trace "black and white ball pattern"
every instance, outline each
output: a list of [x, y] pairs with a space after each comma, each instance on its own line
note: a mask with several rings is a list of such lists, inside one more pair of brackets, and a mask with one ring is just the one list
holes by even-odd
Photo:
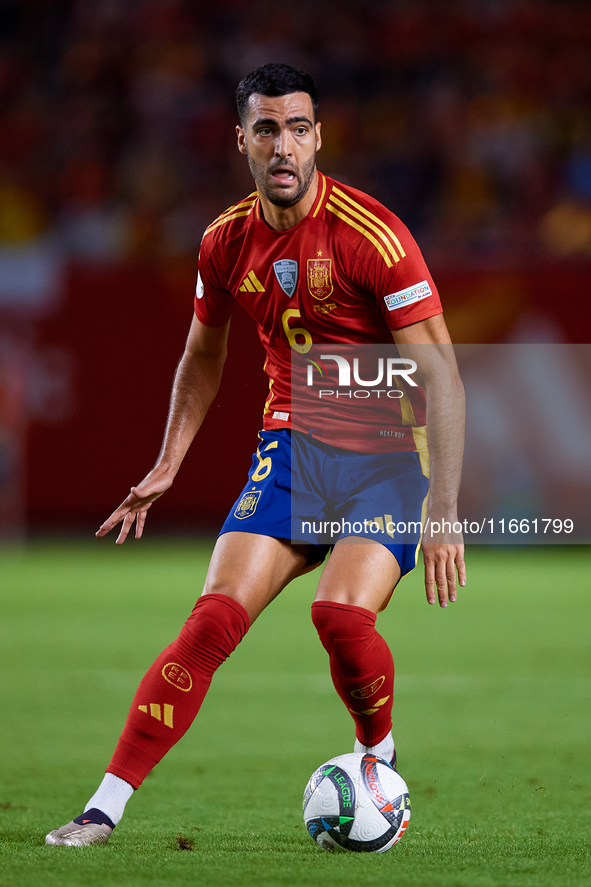
[[360, 753], [350, 753], [335, 757], [318, 768], [311, 777], [304, 793], [303, 806], [304, 821], [310, 835], [322, 849], [330, 851], [385, 852], [402, 838], [410, 818], [410, 800], [406, 783], [388, 762], [373, 755]]

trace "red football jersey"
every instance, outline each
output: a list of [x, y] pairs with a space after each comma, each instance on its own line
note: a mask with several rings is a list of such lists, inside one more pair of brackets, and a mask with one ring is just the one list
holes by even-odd
[[292, 353], [305, 354], [318, 344], [364, 345], [390, 343], [395, 354], [391, 331], [442, 313], [438, 293], [417, 244], [403, 223], [389, 210], [369, 196], [319, 173], [318, 193], [309, 214], [290, 230], [276, 231], [265, 223], [256, 191], [224, 212], [206, 229], [201, 246], [195, 312], [200, 322], [213, 327], [227, 324], [236, 299], [255, 320], [267, 356], [264, 367], [270, 381], [270, 393], [263, 412], [265, 429], [292, 427], [318, 436], [332, 444], [364, 452], [421, 449], [425, 441], [425, 395], [419, 387], [404, 386], [404, 398], [388, 401], [389, 417], [385, 426], [383, 405], [374, 399], [353, 402], [342, 396], [319, 428], [318, 416], [311, 417], [307, 408], [294, 409], [290, 382]]

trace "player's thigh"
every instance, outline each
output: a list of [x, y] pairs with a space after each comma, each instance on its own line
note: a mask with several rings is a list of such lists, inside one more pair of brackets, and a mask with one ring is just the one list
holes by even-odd
[[226, 532], [218, 538], [212, 555], [204, 588], [204, 594], [213, 593], [223, 594], [239, 602], [246, 610], [252, 623], [289, 582], [307, 569], [309, 555], [309, 545], [292, 546], [289, 541], [268, 536], [245, 532]]
[[354, 537], [348, 537], [338, 541], [324, 569], [317, 591], [315, 600], [322, 600], [363, 607], [377, 613], [388, 599], [401, 576], [400, 566], [391, 551], [383, 545], [372, 540]]

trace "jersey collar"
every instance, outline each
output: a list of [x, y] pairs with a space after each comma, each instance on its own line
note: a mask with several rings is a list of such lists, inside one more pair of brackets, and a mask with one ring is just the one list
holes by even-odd
[[327, 177], [318, 170], [318, 189], [316, 197], [308, 215], [311, 218], [315, 218], [323, 209], [330, 191], [329, 184]]
[[[307, 216], [298, 223], [295, 227], [297, 227], [305, 222], [308, 218], [314, 218], [320, 214], [332, 189], [330, 182], [325, 175], [318, 171], [318, 187], [316, 196], [313, 204]], [[258, 196], [252, 211], [252, 215], [255, 220], [260, 220], [265, 224], [261, 211], [260, 200]], [[285, 232], [276, 232], [279, 233], [287, 233]]]

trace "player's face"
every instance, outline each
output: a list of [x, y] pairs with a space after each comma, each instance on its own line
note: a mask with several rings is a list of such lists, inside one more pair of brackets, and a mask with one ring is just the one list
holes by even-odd
[[244, 127], [237, 126], [239, 151], [247, 156], [250, 169], [258, 189], [273, 205], [280, 207], [292, 207], [301, 201], [307, 193], [313, 180], [316, 167], [315, 155], [320, 145], [320, 123], [315, 123], [311, 99], [307, 93], [299, 92], [272, 98], [257, 94], [249, 96], [249, 113]]

